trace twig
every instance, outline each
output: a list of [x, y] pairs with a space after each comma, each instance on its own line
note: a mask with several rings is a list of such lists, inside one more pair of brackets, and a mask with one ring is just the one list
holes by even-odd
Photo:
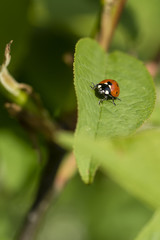
[[111, 39], [112, 39], [113, 33], [117, 24], [126, 0], [103, 0], [102, 5], [102, 9], [100, 23], [100, 28], [96, 38], [97, 40], [104, 50], [108, 50]]

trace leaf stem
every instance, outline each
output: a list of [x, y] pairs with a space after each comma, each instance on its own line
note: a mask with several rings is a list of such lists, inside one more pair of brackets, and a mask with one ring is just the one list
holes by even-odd
[[102, 47], [103, 49], [107, 51], [115, 29], [122, 11], [125, 4], [126, 0], [101, 0], [102, 2], [102, 8], [100, 18], [99, 31], [96, 37], [97, 40]]

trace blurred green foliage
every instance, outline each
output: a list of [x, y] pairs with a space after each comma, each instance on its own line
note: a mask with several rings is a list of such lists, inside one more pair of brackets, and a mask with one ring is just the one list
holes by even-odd
[[56, 202], [52, 202], [52, 204], [38, 229], [36, 240], [40, 240], [45, 239], [49, 240], [53, 239], [53, 233], [56, 240], [71, 239], [95, 240], [99, 239], [104, 240], [108, 239], [117, 240], [124, 240], [133, 239], [142, 227], [148, 220], [151, 217], [152, 213], [151, 209], [147, 208], [118, 186], [102, 174], [98, 174], [94, 183], [89, 186], [85, 186], [80, 180], [79, 176], [74, 177], [70, 183], [67, 186], [60, 198]]
[[149, 222], [144, 228], [135, 240], [148, 240], [156, 238], [159, 239], [160, 237], [160, 231], [159, 227], [160, 217], [160, 213], [159, 209], [158, 209], [153, 216]]
[[37, 151], [34, 149], [27, 136], [19, 129], [17, 127], [13, 128], [7, 127], [9, 128], [1, 128], [0, 133], [0, 227], [0, 239], [6, 240], [13, 239], [15, 235], [19, 229], [22, 225], [22, 219], [24, 219], [34, 200], [39, 186], [39, 183], [42, 170], [47, 157], [45, 149], [41, 149], [42, 159], [42, 164], [39, 163], [39, 157]]
[[[76, 100], [73, 83], [72, 64], [75, 45], [79, 38], [89, 36], [95, 31], [100, 8], [99, 0], [68, 0], [16, 0], [12, 1], [6, 0], [1, 0], [0, 7], [0, 60], [2, 64], [5, 45], [13, 38], [12, 53], [12, 58], [9, 69], [17, 81], [30, 84], [40, 95], [45, 106], [49, 111], [52, 117], [57, 119], [61, 125], [67, 129], [75, 129]], [[53, 204], [51, 213], [46, 216], [44, 226], [36, 239], [52, 239], [52, 236], [57, 236], [57, 239], [78, 239], [108, 239], [113, 240], [118, 238], [123, 240], [132, 239], [151, 216], [152, 212], [104, 176], [98, 176], [93, 186], [84, 186], [77, 177], [73, 179], [61, 196], [58, 202]], [[48, 158], [48, 148], [43, 141], [38, 140], [42, 157], [42, 163], [38, 162], [39, 154], [30, 140], [28, 135], [15, 119], [11, 119], [4, 106], [6, 99], [0, 95], [0, 239], [5, 240], [16, 239], [20, 231], [28, 212], [35, 200], [44, 166]], [[160, 1], [156, 0], [151, 1], [147, 0], [140, 1], [136, 0], [128, 0], [115, 34], [110, 50], [121, 50], [132, 54], [146, 61], [154, 60], [159, 53], [160, 45], [159, 16]], [[153, 115], [147, 124], [160, 126], [159, 98]], [[57, 152], [57, 148], [53, 145], [53, 151]], [[157, 77], [157, 87], [160, 81]], [[56, 153], [52, 160], [57, 158]]]
[[121, 50], [126, 51], [134, 55], [143, 60], [147, 61], [156, 58], [160, 48], [160, 43], [159, 38], [160, 40], [159, 23], [159, 18], [160, 20], [159, 14], [160, 2], [157, 0], [150, 1], [143, 0], [140, 2], [137, 0], [128, 0], [126, 6], [122, 15], [121, 21], [120, 21], [112, 43], [112, 50], [116, 48], [120, 48]]

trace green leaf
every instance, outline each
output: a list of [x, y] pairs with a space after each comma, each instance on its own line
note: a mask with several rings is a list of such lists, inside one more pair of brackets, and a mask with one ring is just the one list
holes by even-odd
[[152, 218], [147, 225], [146, 225], [142, 231], [135, 240], [159, 240], [160, 238], [160, 210], [157, 210], [153, 217]]
[[[97, 167], [97, 164], [92, 156], [92, 152], [88, 152], [85, 154], [79, 149], [78, 142], [78, 138], [84, 136], [88, 136], [94, 140], [98, 137], [126, 136], [134, 132], [150, 115], [153, 109], [155, 100], [155, 91], [152, 79], [143, 64], [134, 58], [120, 52], [115, 52], [107, 56], [106, 54], [96, 42], [96, 41], [87, 38], [79, 41], [76, 48], [74, 67], [75, 81], [75, 86], [78, 102], [78, 120], [75, 137], [75, 154], [79, 170], [83, 180], [87, 183], [92, 181]], [[98, 100], [90, 86], [92, 82], [95, 84], [106, 78], [114, 79], [119, 83], [121, 91], [120, 96], [121, 101], [116, 101], [117, 106], [114, 106], [110, 101], [106, 101], [99, 105]]]
[[159, 156], [160, 136], [160, 130], [149, 130], [137, 134], [131, 137], [109, 139], [97, 139], [96, 142], [93, 139], [86, 136], [78, 138], [79, 149], [85, 156], [88, 152], [92, 152], [92, 155], [106, 173], [108, 175], [120, 185], [135, 196], [155, 208], [160, 207], [160, 193], [159, 189], [160, 175], [160, 160]]
[[[107, 148], [110, 155], [110, 159], [101, 155], [101, 159], [103, 163], [103, 166], [107, 174], [109, 173], [120, 185], [132, 193], [139, 198], [156, 208], [160, 206], [160, 193], [159, 189], [160, 175], [160, 160], [159, 156], [160, 134], [160, 130], [150, 130], [141, 133], [129, 138], [123, 139], [119, 139], [115, 140], [112, 146], [110, 146], [111, 151], [109, 152], [109, 144]], [[107, 155], [106, 146], [107, 143], [102, 145], [104, 150], [102, 150], [103, 154]]]
[[152, 124], [152, 126], [160, 126], [160, 83], [159, 85], [160, 81], [160, 73], [159, 73], [156, 78], [155, 80], [156, 84], [156, 96], [157, 96], [154, 110], [151, 116], [147, 122], [148, 123]]
[[[111, 139], [109, 138], [104, 139], [97, 138], [96, 142], [90, 137], [86, 136], [82, 136], [77, 139], [77, 143], [79, 146], [79, 151], [83, 152], [84, 156], [89, 152], [92, 152], [92, 155], [96, 160], [104, 171], [108, 175], [120, 185], [125, 189], [141, 200], [155, 208], [160, 207], [160, 193], [159, 189], [160, 175], [160, 160], [159, 156], [160, 136], [160, 130], [155, 129], [153, 130], [149, 130], [138, 133], [136, 135], [128, 137], [119, 137]], [[66, 132], [61, 132], [57, 137], [59, 144], [68, 147], [71, 142], [71, 134]]]

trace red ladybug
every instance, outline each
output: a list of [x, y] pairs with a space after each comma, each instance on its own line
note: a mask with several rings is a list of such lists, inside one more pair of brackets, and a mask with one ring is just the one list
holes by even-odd
[[121, 100], [118, 98], [120, 91], [120, 89], [118, 83], [114, 80], [110, 79], [106, 79], [104, 80], [99, 83], [95, 85], [92, 83], [94, 85], [90, 87], [96, 91], [96, 95], [100, 98], [101, 98], [99, 102], [99, 104], [103, 102], [105, 100], [109, 100], [111, 99], [114, 105], [116, 105], [114, 101], [116, 99]]

